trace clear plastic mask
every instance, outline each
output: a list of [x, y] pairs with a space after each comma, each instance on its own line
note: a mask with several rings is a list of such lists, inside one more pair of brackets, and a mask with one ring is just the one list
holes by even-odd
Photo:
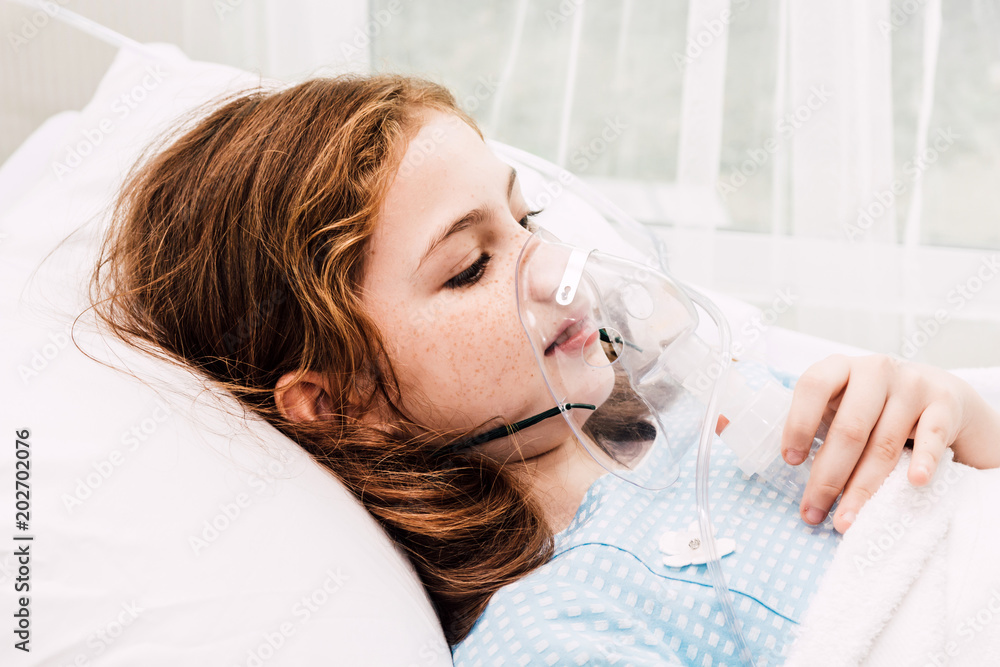
[[662, 272], [627, 259], [565, 244], [542, 228], [527, 240], [516, 263], [516, 298], [520, 319], [555, 405], [589, 405], [595, 408], [564, 410], [562, 414], [581, 443], [603, 467], [624, 480], [650, 490], [665, 489], [676, 480], [680, 461], [691, 443], [682, 446], [668, 439], [664, 423], [673, 409], [692, 409], [690, 395], [674, 378], [670, 371], [680, 352], [678, 342], [688, 339], [699, 323], [696, 308], [680, 286]]

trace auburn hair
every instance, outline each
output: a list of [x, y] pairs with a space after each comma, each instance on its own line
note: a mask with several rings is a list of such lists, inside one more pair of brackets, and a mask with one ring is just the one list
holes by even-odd
[[[124, 180], [91, 282], [91, 301], [98, 319], [117, 337], [146, 352], [195, 368], [295, 441], [347, 486], [408, 556], [428, 592], [450, 645], [464, 639], [494, 592], [552, 558], [552, 534], [523, 482], [499, 463], [472, 451], [434, 457], [444, 442], [466, 434], [430, 433], [393, 407], [394, 423], [382, 428], [349, 416], [376, 404], [397, 406], [399, 389], [382, 334], [360, 306], [359, 290], [365, 270], [366, 249], [378, 223], [378, 213], [407, 146], [420, 126], [420, 111], [436, 110], [454, 114], [483, 134], [446, 88], [421, 78], [384, 74], [320, 78], [272, 90], [260, 88], [216, 100], [190, 123], [148, 148]], [[301, 423], [283, 418], [274, 400], [275, 385], [284, 374], [312, 370], [330, 378], [333, 418]]]
[[[483, 135], [445, 87], [414, 76], [355, 75], [313, 79], [291, 86], [245, 91], [215, 100], [143, 154], [128, 175], [115, 204], [90, 285], [94, 312], [113, 334], [139, 349], [197, 370], [296, 442], [349, 489], [408, 556], [428, 592], [449, 643], [455, 645], [467, 635], [494, 592], [552, 559], [553, 537], [525, 482], [500, 463], [470, 450], [446, 456], [434, 456], [448, 443], [470, 434], [431, 432], [398, 410], [399, 384], [388, 359], [386, 339], [362, 308], [358, 292], [366, 269], [366, 249], [378, 223], [378, 213], [410, 140], [419, 128], [422, 109], [452, 113]], [[273, 392], [282, 375], [317, 370], [330, 380], [333, 417], [305, 422], [287, 420], [278, 410]], [[349, 416], [372, 408], [376, 401], [390, 408], [394, 423], [378, 426]]]

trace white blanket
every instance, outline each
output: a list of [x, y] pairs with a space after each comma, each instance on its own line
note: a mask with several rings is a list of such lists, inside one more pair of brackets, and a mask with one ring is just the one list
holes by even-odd
[[855, 524], [847, 531], [798, 630], [786, 666], [827, 666], [976, 666], [1000, 664], [1000, 469], [977, 470], [953, 461], [949, 449], [930, 484], [914, 488], [906, 478], [910, 455], [906, 449], [898, 465], [858, 515]]

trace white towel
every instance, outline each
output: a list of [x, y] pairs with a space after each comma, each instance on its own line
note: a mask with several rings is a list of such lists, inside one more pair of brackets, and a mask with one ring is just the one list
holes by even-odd
[[911, 454], [906, 449], [893, 472], [863, 508], [844, 537], [799, 628], [786, 666], [900, 666], [931, 667], [1000, 664], [1000, 470], [979, 470], [954, 462], [949, 448], [929, 485], [914, 488], [906, 478]]

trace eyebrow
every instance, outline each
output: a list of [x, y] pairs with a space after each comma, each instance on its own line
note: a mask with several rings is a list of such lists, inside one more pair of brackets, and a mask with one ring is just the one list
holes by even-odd
[[[481, 205], [467, 213], [450, 224], [429, 243], [420, 260], [414, 272], [418, 271], [423, 263], [444, 241], [454, 234], [481, 223], [489, 218], [491, 211], [491, 207], [487, 205]], [[510, 167], [506, 192], [508, 202], [512, 195], [513, 189], [517, 176], [516, 168]]]

